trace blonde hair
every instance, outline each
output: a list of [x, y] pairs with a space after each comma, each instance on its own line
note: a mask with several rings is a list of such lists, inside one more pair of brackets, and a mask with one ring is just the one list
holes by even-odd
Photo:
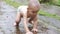
[[40, 4], [38, 0], [29, 0], [28, 7], [34, 8], [35, 7], [38, 9], [40, 9]]

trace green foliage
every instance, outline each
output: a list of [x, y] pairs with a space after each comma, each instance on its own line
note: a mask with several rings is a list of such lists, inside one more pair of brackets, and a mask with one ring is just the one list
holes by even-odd
[[52, 0], [39, 0], [40, 3], [46, 3]]
[[54, 4], [60, 6], [60, 0], [54, 0], [53, 3]]
[[48, 4], [60, 6], [60, 0], [39, 0], [40, 3], [48, 3]]

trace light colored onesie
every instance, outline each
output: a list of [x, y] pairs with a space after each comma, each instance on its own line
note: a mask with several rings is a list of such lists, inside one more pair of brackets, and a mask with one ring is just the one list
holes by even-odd
[[24, 14], [28, 12], [27, 11], [28, 6], [19, 6], [17, 10], [17, 14], [20, 13]]

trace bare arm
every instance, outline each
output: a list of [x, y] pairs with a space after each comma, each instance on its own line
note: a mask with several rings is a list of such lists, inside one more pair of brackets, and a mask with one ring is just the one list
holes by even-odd
[[37, 21], [37, 15], [33, 20], [33, 27], [32, 31], [38, 32], [36, 31], [38, 31], [37, 26], [38, 22]]
[[37, 16], [33, 19], [34, 25], [33, 24], [34, 27], [32, 28], [37, 28], [37, 22], [38, 24], [37, 20]]
[[23, 14], [24, 23], [24, 27], [26, 32], [30, 32], [29, 31], [27, 24], [27, 13], [25, 14]]

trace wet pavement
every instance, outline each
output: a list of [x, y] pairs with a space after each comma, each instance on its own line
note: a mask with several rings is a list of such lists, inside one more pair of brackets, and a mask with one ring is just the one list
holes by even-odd
[[[16, 8], [15, 8], [12, 6], [11, 6], [3, 1], [1, 3], [0, 1], [1, 5], [0, 9], [1, 7], [0, 12], [0, 34], [25, 34], [25, 32], [23, 22], [23, 18], [22, 20], [20, 24], [19, 23], [19, 27], [16, 27], [14, 26], [16, 14], [17, 10], [16, 12]], [[58, 20], [52, 19], [54, 18], [50, 18], [43, 16], [38, 16], [39, 20], [38, 29], [39, 29], [38, 33], [34, 32], [34, 34], [60, 34], [60, 27], [59, 24], [60, 26], [60, 21]], [[30, 25], [29, 24], [29, 26], [30, 26]]]

